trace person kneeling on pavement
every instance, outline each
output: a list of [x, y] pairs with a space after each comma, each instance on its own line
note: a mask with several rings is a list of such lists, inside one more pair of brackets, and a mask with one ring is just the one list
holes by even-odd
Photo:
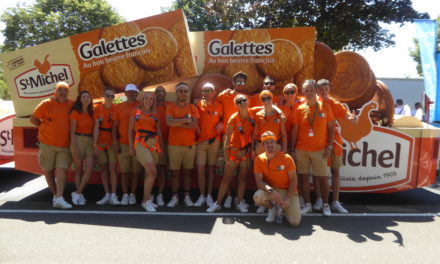
[[275, 135], [271, 131], [266, 131], [261, 136], [261, 141], [264, 148], [265, 152], [256, 157], [254, 161], [254, 172], [256, 183], [258, 189], [253, 196], [256, 205], [269, 208], [266, 222], [274, 222], [277, 215], [283, 212], [277, 208], [281, 208], [285, 210], [288, 223], [292, 226], [296, 227], [300, 225], [301, 215], [297, 185], [297, 181], [296, 166], [291, 156], [280, 151], [277, 147], [277, 143]]

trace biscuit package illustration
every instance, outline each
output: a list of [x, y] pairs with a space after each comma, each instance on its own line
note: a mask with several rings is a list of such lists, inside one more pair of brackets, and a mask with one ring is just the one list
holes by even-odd
[[265, 76], [270, 76], [276, 80], [278, 93], [282, 91], [282, 86], [290, 82], [300, 84], [305, 80], [313, 77], [315, 37], [316, 33], [314, 27], [298, 27], [296, 28], [281, 28], [248, 30], [226, 31], [192, 32], [190, 36], [193, 49], [197, 59], [197, 67], [199, 74], [213, 76], [217, 79], [222, 79], [218, 76], [223, 74], [225, 78], [231, 78], [237, 71], [244, 71], [248, 76], [246, 91], [249, 95], [260, 90]]
[[125, 85], [131, 82], [141, 88], [160, 83], [193, 77], [197, 75], [194, 57], [192, 53], [188, 36], [188, 28], [185, 16], [181, 10], [162, 14], [84, 33], [42, 44], [37, 46], [2, 54], [0, 58], [3, 64], [4, 73], [8, 82], [18, 117], [30, 115], [35, 107], [41, 100], [54, 94], [56, 81], [66, 81], [70, 86], [69, 98], [74, 99], [79, 91], [86, 90], [90, 92], [93, 98], [102, 97], [104, 88], [108, 86], [114, 88], [117, 93], [123, 92]]

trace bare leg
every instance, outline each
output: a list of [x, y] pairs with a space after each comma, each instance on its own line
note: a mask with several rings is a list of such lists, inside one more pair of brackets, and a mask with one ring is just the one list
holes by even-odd
[[184, 187], [185, 195], [189, 195], [191, 187], [191, 179], [192, 173], [191, 175], [192, 170], [190, 169], [183, 169], [184, 183]]
[[45, 171], [44, 174], [45, 178], [49, 188], [54, 196], [55, 195], [57, 194], [57, 191], [55, 179], [54, 170], [50, 170], [52, 171]]
[[212, 194], [213, 184], [215, 168], [215, 166], [209, 165], [208, 166], [208, 171], [207, 188], [207, 194], [211, 195]]
[[340, 177], [339, 168], [331, 168], [332, 180], [332, 189], [333, 201], [339, 201], [340, 185]]
[[321, 198], [322, 198], [321, 195], [320, 181], [316, 179], [319, 177], [312, 177], [313, 179], [314, 188], [316, 197], [316, 199]]
[[224, 175], [220, 184], [218, 193], [217, 198], [217, 204], [221, 204], [222, 201], [226, 193], [230, 183], [234, 175], [234, 171], [235, 171], [238, 165], [233, 162], [226, 163]]
[[173, 194], [174, 194], [178, 193], [180, 181], [180, 169], [176, 170], [171, 170], [172, 176], [172, 190]]
[[309, 179], [308, 174], [300, 174], [300, 177], [302, 181], [302, 186], [303, 196], [306, 203], [311, 203], [310, 194]]
[[107, 163], [100, 166], [101, 168], [101, 179], [105, 193], [110, 193], [109, 176], [108, 178], [109, 170], [108, 163]]
[[88, 183], [93, 172], [93, 170], [94, 156], [90, 157], [85, 160], [86, 164], [86, 169], [80, 182], [80, 184], [77, 190], [77, 193], [81, 194]]
[[111, 187], [111, 191], [112, 193], [116, 193], [117, 187], [117, 176], [116, 163], [109, 163], [110, 179]]
[[122, 173], [121, 175], [121, 179], [122, 193], [124, 194], [128, 194], [128, 179], [129, 173]]
[[152, 188], [157, 175], [157, 172], [155, 164], [153, 162], [149, 162], [145, 164], [144, 165], [145, 171], [144, 190], [142, 203], [144, 203], [150, 200]]
[[320, 188], [323, 201], [323, 203], [328, 203], [329, 193], [329, 188], [328, 181], [327, 177], [319, 177], [313, 176], [317, 178], [320, 183]]
[[136, 194], [139, 180], [139, 173], [132, 173], [131, 176], [132, 174], [131, 183], [131, 193]]
[[246, 190], [246, 179], [248, 172], [249, 168], [245, 167], [240, 167], [239, 172], [237, 191], [237, 203], [243, 200], [244, 195]]
[[75, 172], [74, 179], [75, 189], [78, 190], [81, 182], [81, 177], [83, 165], [83, 160], [81, 159], [76, 159], [74, 160], [75, 168]]
[[57, 168], [55, 169], [56, 185], [56, 195], [57, 197], [61, 197], [63, 196], [66, 180], [67, 169]]
[[205, 188], [206, 184], [205, 166], [203, 165], [198, 165], [197, 168], [198, 176], [198, 180], [199, 190], [201, 195], [205, 196], [206, 194]]
[[162, 165], [159, 165], [158, 168], [158, 177], [159, 175], [158, 182], [158, 193], [161, 194], [162, 194], [165, 186], [166, 174], [166, 166]]

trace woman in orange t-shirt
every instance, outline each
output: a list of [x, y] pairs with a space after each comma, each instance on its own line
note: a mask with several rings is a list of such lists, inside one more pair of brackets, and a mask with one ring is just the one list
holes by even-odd
[[129, 153], [137, 158], [140, 164], [144, 167], [145, 171], [144, 191], [142, 203], [141, 204], [144, 209], [149, 212], [156, 212], [155, 205], [151, 198], [151, 191], [157, 175], [157, 170], [156, 166], [161, 155], [162, 137], [160, 123], [156, 111], [156, 100], [153, 92], [144, 92], [139, 108], [134, 109], [131, 114], [129, 120], [128, 134], [129, 146]]
[[238, 110], [238, 111], [231, 116], [228, 122], [226, 133], [226, 138], [224, 142], [224, 149], [226, 161], [225, 172], [220, 185], [216, 202], [211, 205], [206, 211], [212, 213], [221, 208], [220, 205], [225, 195], [231, 181], [234, 176], [235, 170], [239, 167], [239, 173], [237, 193], [237, 209], [244, 213], [248, 212], [247, 205], [244, 199], [244, 195], [246, 188], [246, 177], [248, 173], [250, 164], [250, 158], [251, 144], [255, 123], [255, 121], [252, 115], [249, 111], [248, 105], [249, 105], [248, 99], [245, 95], [239, 94], [235, 97], [234, 102]]
[[[90, 93], [87, 91], [81, 91], [78, 95], [70, 113], [71, 124], [70, 129], [70, 137], [71, 141], [70, 145], [70, 149], [75, 165], [75, 175], [74, 179], [76, 190], [71, 193], [72, 199], [72, 203], [75, 205], [85, 205], [86, 201], [82, 193], [92, 174], [93, 170], [94, 157], [93, 150], [93, 133], [94, 125], [92, 99]], [[86, 167], [83, 173], [83, 161], [85, 161]]]
[[[117, 171], [116, 162], [117, 164], [116, 152], [113, 147], [112, 130], [113, 124], [113, 120], [115, 113], [115, 106], [113, 103], [115, 96], [115, 92], [110, 86], [104, 89], [104, 104], [97, 106], [94, 110], [94, 117], [95, 123], [93, 137], [94, 152], [100, 167], [101, 175], [101, 179], [105, 192], [104, 197], [95, 203], [99, 205], [103, 205], [108, 203], [112, 205], [121, 205], [116, 194], [117, 186]], [[110, 183], [109, 180], [109, 173], [110, 175]]]

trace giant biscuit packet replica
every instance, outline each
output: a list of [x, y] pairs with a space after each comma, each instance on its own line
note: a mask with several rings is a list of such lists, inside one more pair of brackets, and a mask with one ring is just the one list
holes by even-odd
[[13, 99], [16, 113], [18, 117], [27, 116], [31, 114], [37, 104], [43, 99], [53, 95], [56, 81], [66, 81], [71, 87], [69, 98], [74, 99], [79, 91], [87, 90], [91, 93], [93, 98], [101, 97], [106, 86], [113, 87], [116, 92], [122, 92], [126, 84], [131, 83], [141, 86], [146, 86], [196, 76], [195, 64], [188, 37], [188, 28], [185, 16], [181, 10], [170, 12], [77, 35], [1, 55], [4, 71]]
[[[226, 31], [196, 32], [191, 32], [191, 44], [197, 59], [197, 68], [202, 80], [224, 83], [223, 79], [230, 79], [237, 71], [244, 71], [249, 76], [245, 93], [252, 94], [261, 90], [264, 77], [268, 75], [275, 79], [277, 84], [277, 92], [281, 92], [284, 85], [290, 82], [300, 84], [307, 79], [313, 78], [315, 35], [315, 27], [299, 27], [297, 28], [281, 28], [248, 30]], [[194, 96], [198, 97], [199, 86], [195, 86]]]

